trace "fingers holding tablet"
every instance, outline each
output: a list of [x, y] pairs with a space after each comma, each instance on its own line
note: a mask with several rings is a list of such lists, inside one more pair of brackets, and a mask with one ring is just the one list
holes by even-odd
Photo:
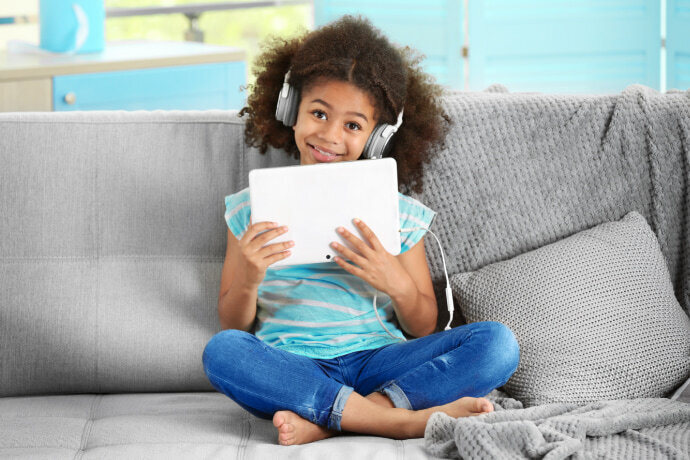
[[278, 261], [289, 257], [291, 253], [289, 249], [294, 246], [294, 242], [290, 240], [269, 243], [288, 232], [288, 226], [280, 226], [275, 222], [259, 222], [250, 224], [240, 242], [243, 254], [249, 263], [257, 269], [263, 271], [270, 265]]

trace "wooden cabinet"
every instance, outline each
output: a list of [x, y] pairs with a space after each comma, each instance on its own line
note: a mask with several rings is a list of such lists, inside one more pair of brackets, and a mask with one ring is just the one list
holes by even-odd
[[239, 49], [186, 42], [117, 42], [107, 44], [104, 53], [78, 55], [0, 54], [0, 111], [134, 110], [179, 110], [238, 109], [245, 104], [245, 96], [240, 89], [246, 82], [245, 52]]
[[49, 77], [32, 79], [0, 80], [0, 111], [52, 111], [52, 81]]

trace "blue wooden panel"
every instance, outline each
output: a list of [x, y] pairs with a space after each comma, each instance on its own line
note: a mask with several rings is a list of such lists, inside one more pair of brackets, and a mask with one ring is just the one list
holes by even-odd
[[423, 65], [424, 70], [434, 76], [438, 83], [455, 88], [461, 88], [463, 84], [463, 72], [462, 49], [463, 43], [462, 24], [463, 10], [461, 0], [429, 0], [422, 2], [415, 0], [379, 0], [375, 2], [367, 0], [314, 0], [315, 26], [320, 26], [337, 19], [346, 14], [365, 16], [394, 43], [416, 49], [426, 56]]
[[[245, 105], [245, 97], [240, 91], [240, 86], [246, 84], [245, 62], [220, 63], [145, 69], [60, 76], [54, 77], [53, 88], [53, 110], [58, 111], [87, 110], [182, 110], [237, 109]], [[72, 105], [66, 103], [63, 96], [72, 92], [76, 97], [76, 103]]]
[[574, 2], [567, 0], [470, 0], [469, 5], [469, 84], [471, 90], [481, 90], [493, 83], [502, 83], [512, 91], [562, 92], [569, 93], [604, 93], [617, 92], [632, 83], [641, 83], [658, 89], [660, 85], [660, 0], [581, 0]]
[[675, 88], [685, 90], [690, 89], [690, 0], [667, 0], [667, 23], [666, 48], [667, 58], [666, 63], [667, 89]]

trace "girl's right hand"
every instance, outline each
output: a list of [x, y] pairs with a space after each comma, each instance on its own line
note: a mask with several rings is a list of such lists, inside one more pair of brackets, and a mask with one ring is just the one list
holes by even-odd
[[253, 288], [257, 288], [264, 278], [267, 267], [272, 264], [280, 260], [287, 258], [291, 253], [288, 249], [294, 245], [293, 241], [280, 242], [266, 245], [268, 242], [287, 232], [287, 226], [278, 226], [278, 224], [273, 222], [258, 222], [250, 225], [244, 235], [239, 241], [240, 249], [240, 268], [239, 273], [243, 273], [246, 283]]

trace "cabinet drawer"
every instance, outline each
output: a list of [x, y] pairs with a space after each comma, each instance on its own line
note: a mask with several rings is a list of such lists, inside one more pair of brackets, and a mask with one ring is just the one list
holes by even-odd
[[222, 109], [239, 109], [245, 105], [245, 97], [240, 91], [240, 87], [246, 83], [246, 71], [244, 61], [180, 66], [59, 76], [53, 77], [53, 111], [85, 110], [195, 110]]

